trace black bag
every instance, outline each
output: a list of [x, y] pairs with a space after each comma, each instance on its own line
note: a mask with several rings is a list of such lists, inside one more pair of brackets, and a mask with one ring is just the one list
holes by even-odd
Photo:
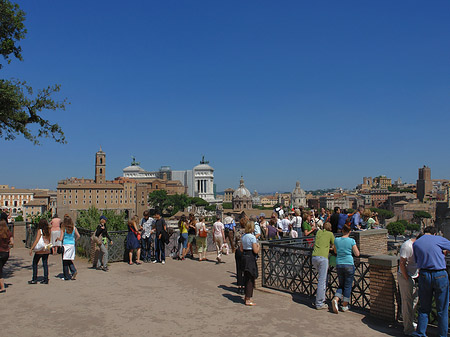
[[162, 230], [161, 234], [161, 238], [164, 243], [167, 244], [169, 243], [169, 235], [167, 231], [163, 230]]

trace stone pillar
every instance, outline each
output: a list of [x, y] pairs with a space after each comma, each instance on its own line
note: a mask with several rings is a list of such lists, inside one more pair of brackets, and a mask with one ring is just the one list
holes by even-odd
[[388, 231], [385, 229], [370, 229], [372, 230], [360, 231], [355, 231], [351, 233], [351, 237], [355, 239], [356, 242], [361, 254], [368, 255], [387, 254], [387, 239]]
[[370, 316], [387, 321], [392, 322], [396, 321], [397, 317], [397, 311], [398, 307], [397, 302], [397, 290], [396, 286], [397, 282], [398, 257], [387, 255], [376, 255], [369, 258], [369, 264], [370, 282], [369, 286], [370, 292]]

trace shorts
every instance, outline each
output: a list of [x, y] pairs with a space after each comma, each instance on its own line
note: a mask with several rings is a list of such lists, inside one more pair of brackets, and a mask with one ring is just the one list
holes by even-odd
[[188, 238], [188, 233], [182, 233], [181, 236], [183, 240], [182, 245], [184, 249], [187, 248]]
[[196, 236], [194, 235], [188, 235], [188, 238], [187, 243], [190, 244], [195, 244], [195, 240]]

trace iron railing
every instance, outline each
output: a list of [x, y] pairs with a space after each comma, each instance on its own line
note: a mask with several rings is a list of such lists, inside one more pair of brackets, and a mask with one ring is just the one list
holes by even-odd
[[[262, 286], [265, 287], [297, 294], [308, 297], [312, 297], [316, 294], [318, 274], [312, 264], [312, 249], [313, 241], [309, 238], [301, 238], [293, 239], [285, 239], [262, 242], [261, 246], [262, 282]], [[370, 293], [369, 286], [370, 282], [369, 271], [368, 256], [361, 256], [355, 259], [355, 274], [350, 304], [354, 307], [364, 310], [370, 310]], [[338, 278], [335, 266], [330, 266], [328, 271], [327, 294], [328, 299], [332, 298], [338, 286]]]

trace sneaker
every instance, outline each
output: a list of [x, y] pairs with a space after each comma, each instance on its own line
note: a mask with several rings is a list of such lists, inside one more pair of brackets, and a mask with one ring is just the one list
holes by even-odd
[[72, 279], [71, 277], [72, 280], [76, 280], [77, 272], [76, 270], [72, 275]]
[[151, 262], [154, 264], [157, 263], [157, 260], [155, 260]]
[[109, 270], [109, 268], [107, 267], [103, 267], [102, 270], [106, 272], [110, 271]]
[[316, 306], [316, 310], [321, 310], [328, 309], [328, 306], [324, 304], [325, 305], [320, 306]]
[[342, 306], [341, 310], [343, 311], [341, 312], [345, 312], [349, 310], [349, 306], [348, 305], [346, 306]]
[[162, 264], [165, 264], [165, 261], [162, 261]]
[[30, 280], [32, 281], [28, 281], [28, 284], [37, 284], [37, 281], [35, 280]]
[[338, 301], [336, 297], [334, 299], [333, 297], [332, 304], [332, 309], [335, 314], [338, 314], [339, 310], [338, 305]]
[[45, 280], [40, 281], [40, 284], [48, 284], [49, 280], [47, 279], [43, 279]]

